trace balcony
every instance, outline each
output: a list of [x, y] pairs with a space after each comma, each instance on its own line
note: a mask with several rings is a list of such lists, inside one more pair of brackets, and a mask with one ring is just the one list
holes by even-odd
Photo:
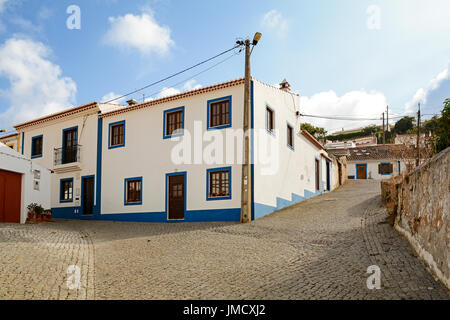
[[74, 146], [56, 149], [54, 149], [54, 171], [57, 173], [62, 173], [81, 170], [80, 161], [81, 149], [81, 145], [76, 145]]

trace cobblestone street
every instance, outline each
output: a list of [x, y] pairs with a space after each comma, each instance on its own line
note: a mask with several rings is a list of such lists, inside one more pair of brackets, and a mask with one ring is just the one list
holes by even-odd
[[[181, 223], [159, 224], [91, 221], [60, 221], [35, 225], [22, 225], [0, 224], [0, 299], [6, 299], [400, 299], [449, 299], [449, 291], [433, 278], [415, 256], [407, 241], [385, 222], [387, 216], [380, 200], [380, 183], [371, 181], [352, 181], [336, 191], [314, 198], [248, 224], [228, 223]], [[369, 290], [366, 285], [367, 267], [377, 264], [381, 269], [381, 290]], [[81, 268], [81, 288], [76, 290], [69, 290], [66, 285], [67, 269], [72, 264]]]

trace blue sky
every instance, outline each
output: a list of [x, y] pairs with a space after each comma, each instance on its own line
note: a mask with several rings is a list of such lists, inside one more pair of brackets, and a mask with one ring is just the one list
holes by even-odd
[[[288, 79], [294, 91], [301, 94], [302, 110], [308, 114], [329, 115], [379, 116], [387, 104], [396, 116], [416, 111], [417, 102], [421, 101], [427, 113], [439, 113], [444, 99], [450, 96], [450, 40], [450, 0], [418, 1], [414, 0], [268, 1], [197, 0], [193, 1], [158, 0], [143, 1], [97, 0], [60, 1], [48, 0], [0, 0], [0, 127], [8, 129], [19, 122], [69, 107], [126, 93], [171, 74], [231, 47], [237, 38], [250, 37], [257, 31], [263, 32], [263, 37], [252, 55], [252, 73], [257, 79], [270, 84], [277, 84], [284, 78]], [[243, 55], [239, 54], [191, 81], [182, 81], [210, 66], [219, 60], [145, 91], [146, 96], [156, 98], [165, 87], [164, 95], [237, 78], [243, 75]], [[329, 131], [366, 125], [370, 122], [355, 122], [306, 119], [306, 121], [326, 127]], [[81, 30], [69, 30], [65, 24], [70, 15], [66, 11], [70, 5], [77, 5], [81, 11]]]

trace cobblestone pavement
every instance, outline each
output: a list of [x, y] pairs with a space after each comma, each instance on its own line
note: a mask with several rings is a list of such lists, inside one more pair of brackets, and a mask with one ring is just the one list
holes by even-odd
[[[314, 198], [248, 224], [228, 223], [182, 223], [164, 224], [88, 221], [60, 221], [56, 223], [24, 226], [0, 225], [0, 298], [53, 298], [58, 299], [79, 298], [114, 299], [450, 299], [447, 289], [434, 280], [415, 256], [407, 241], [385, 222], [387, 215], [381, 205], [379, 182], [367, 181], [352, 182], [336, 191]], [[71, 292], [65, 285], [66, 269], [69, 264], [77, 264], [82, 270], [82, 288]], [[369, 290], [366, 285], [367, 267], [377, 264], [381, 270], [381, 290]], [[95, 255], [95, 282], [93, 275]]]

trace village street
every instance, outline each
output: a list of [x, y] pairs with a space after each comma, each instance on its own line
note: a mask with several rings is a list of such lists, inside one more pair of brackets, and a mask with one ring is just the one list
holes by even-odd
[[[88, 221], [61, 221], [31, 225], [0, 224], [0, 299], [449, 299], [449, 292], [428, 273], [413, 253], [406, 240], [385, 223], [386, 213], [380, 202], [380, 183], [372, 181], [351, 181], [336, 191], [314, 198], [248, 224], [228, 223], [165, 223], [161, 224]], [[381, 268], [381, 289], [368, 290], [366, 283], [368, 277], [367, 268], [375, 264]], [[67, 286], [67, 269], [71, 264], [80, 268], [80, 288], [70, 290]]]

